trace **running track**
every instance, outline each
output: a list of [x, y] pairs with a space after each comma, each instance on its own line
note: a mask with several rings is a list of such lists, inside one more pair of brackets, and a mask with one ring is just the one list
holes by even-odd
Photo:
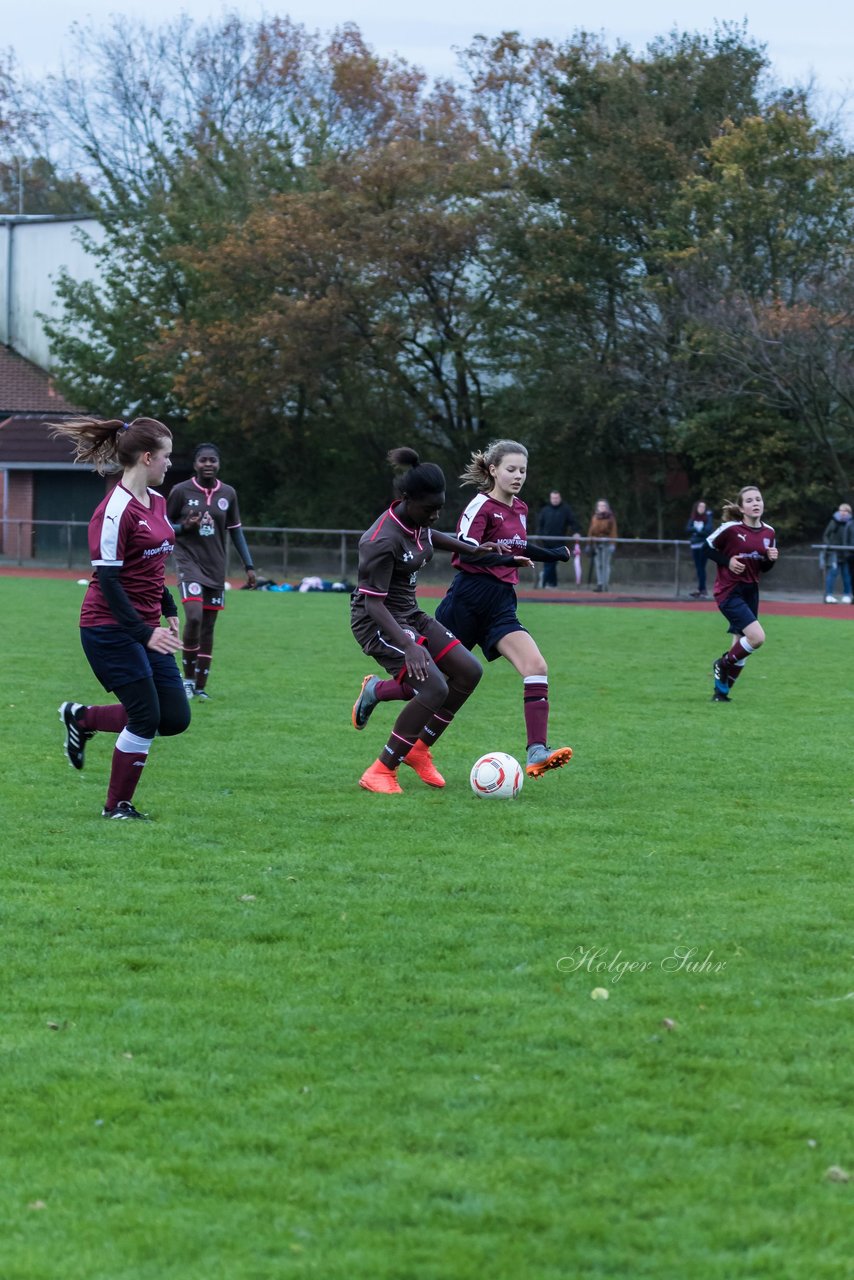
[[[716, 611], [714, 601], [677, 600], [665, 597], [633, 595], [629, 593], [600, 594], [585, 590], [570, 591], [521, 589], [516, 592], [521, 601], [547, 605], [586, 605], [600, 607], [639, 608], [697, 612]], [[763, 594], [761, 601], [761, 614], [766, 615], [854, 620], [854, 606], [829, 605], [820, 600], [778, 600]], [[71, 580], [77, 580], [81, 575], [79, 571], [0, 566], [0, 576]], [[441, 598], [445, 593], [445, 587], [425, 585], [419, 588], [419, 595], [426, 598]], [[231, 585], [242, 587], [242, 580]]]

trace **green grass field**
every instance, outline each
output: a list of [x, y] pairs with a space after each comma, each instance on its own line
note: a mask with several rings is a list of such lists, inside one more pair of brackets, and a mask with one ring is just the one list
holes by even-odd
[[75, 635], [82, 589], [68, 582], [3, 579], [2, 821], [3, 1004], [0, 1276], [5, 1280], [485, 1280], [734, 1280], [837, 1280], [849, 1272], [852, 1185], [826, 1176], [834, 1165], [852, 1171], [850, 858], [854, 793], [850, 765], [852, 627], [844, 622], [769, 617], [767, 647], [751, 660], [729, 706], [711, 704], [709, 666], [724, 644], [718, 613], [526, 605], [522, 612], [551, 664], [553, 746], [567, 741], [577, 753], [569, 769], [526, 784], [517, 802], [476, 800], [467, 785], [470, 763], [489, 748], [525, 756], [519, 683], [506, 663], [494, 664], [435, 754], [449, 786], [439, 794], [402, 769], [402, 798], [361, 793], [356, 780], [379, 750], [395, 708], [380, 707], [363, 734], [352, 730], [348, 712], [367, 665], [349, 633], [346, 596], [232, 592], [218, 629], [210, 704], [197, 705], [185, 736], [156, 742], [136, 802], [156, 819], [148, 825], [101, 820], [112, 738], [94, 739], [82, 775], [67, 767], [55, 708], [62, 699], [103, 701]]

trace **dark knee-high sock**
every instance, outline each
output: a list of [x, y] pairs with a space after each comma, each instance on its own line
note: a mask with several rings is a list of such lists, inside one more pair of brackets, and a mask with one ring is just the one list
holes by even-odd
[[118, 734], [127, 726], [127, 712], [121, 703], [99, 706], [86, 706], [78, 715], [78, 722], [82, 728], [91, 731], [112, 732]]
[[391, 769], [396, 769], [412, 748], [424, 729], [425, 724], [436, 715], [432, 708], [415, 697], [400, 712], [388, 740], [379, 757], [382, 763]]
[[428, 746], [433, 745], [449, 726], [455, 716], [444, 707], [437, 712], [433, 714], [420, 733], [420, 740]]
[[753, 647], [742, 637], [737, 637], [730, 649], [723, 657], [727, 677], [730, 683], [734, 682], [740, 674], [748, 657], [754, 652]]
[[196, 665], [199, 652], [199, 645], [191, 646], [185, 643], [183, 647], [182, 657], [183, 673], [184, 678], [190, 680], [195, 680], [196, 672]]
[[203, 690], [208, 680], [212, 658], [210, 654], [204, 654], [199, 652], [196, 660], [195, 671], [195, 687], [197, 691]]
[[537, 676], [523, 678], [523, 700], [528, 746], [537, 744], [548, 745], [548, 725], [549, 713], [548, 682], [546, 678]]
[[396, 679], [386, 679], [377, 681], [373, 691], [377, 701], [411, 700], [414, 695], [413, 689], [407, 684]]
[[120, 801], [131, 801], [148, 757], [151, 740], [142, 738], [124, 728], [119, 735], [113, 754], [110, 779], [105, 807], [109, 810], [114, 810]]

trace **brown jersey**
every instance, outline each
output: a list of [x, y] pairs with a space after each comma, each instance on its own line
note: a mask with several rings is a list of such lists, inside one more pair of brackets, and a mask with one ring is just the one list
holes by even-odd
[[212, 588], [221, 588], [225, 578], [226, 556], [226, 533], [241, 526], [237, 497], [234, 488], [218, 480], [211, 489], [204, 488], [195, 477], [172, 487], [167, 500], [167, 514], [173, 524], [182, 523], [190, 514], [199, 514], [201, 518], [198, 527], [183, 528], [176, 536], [174, 557], [179, 580], [195, 581]]
[[380, 599], [397, 620], [402, 621], [420, 611], [416, 599], [417, 572], [434, 556], [430, 528], [410, 528], [399, 519], [392, 508], [388, 508], [360, 538], [358, 584], [353, 596], [353, 615], [366, 614], [364, 601], [366, 597]]

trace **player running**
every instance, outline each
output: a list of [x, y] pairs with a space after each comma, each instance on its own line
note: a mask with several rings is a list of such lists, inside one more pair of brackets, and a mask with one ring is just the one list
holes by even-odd
[[386, 794], [402, 793], [396, 772], [401, 762], [409, 765], [426, 784], [439, 788], [446, 784], [432, 761], [430, 749], [477, 686], [483, 672], [480, 664], [452, 633], [419, 608], [416, 598], [417, 573], [433, 556], [434, 544], [448, 550], [465, 550], [463, 543], [449, 535], [431, 531], [445, 502], [445, 478], [438, 465], [420, 462], [415, 450], [400, 447], [388, 453], [388, 460], [401, 471], [395, 483], [397, 498], [360, 538], [358, 584], [351, 603], [351, 629], [362, 650], [388, 672], [396, 689], [404, 688], [411, 699], [401, 711], [379, 758], [361, 775], [360, 786], [369, 791]]
[[707, 538], [708, 555], [718, 566], [713, 595], [719, 609], [729, 623], [729, 632], [736, 637], [732, 645], [713, 665], [714, 685], [713, 702], [729, 702], [732, 685], [739, 676], [748, 657], [765, 642], [765, 633], [757, 618], [759, 607], [759, 576], [772, 569], [778, 558], [775, 530], [762, 520], [764, 502], [758, 487], [749, 484], [739, 491], [736, 501], [724, 504], [722, 512], [724, 522]]
[[167, 513], [176, 535], [175, 556], [180, 594], [185, 614], [183, 637], [184, 686], [188, 697], [204, 700], [211, 698], [206, 689], [212, 658], [214, 625], [225, 604], [226, 539], [227, 531], [245, 567], [248, 585], [254, 588], [257, 578], [241, 524], [236, 490], [217, 479], [221, 461], [219, 449], [209, 442], [196, 447], [193, 462], [195, 477], [174, 486], [168, 496]]
[[527, 476], [528, 450], [516, 441], [502, 440], [491, 443], [485, 451], [475, 451], [461, 478], [463, 484], [476, 486], [479, 491], [460, 516], [457, 534], [471, 548], [487, 541], [496, 543], [503, 555], [472, 560], [465, 552], [454, 554], [452, 562], [458, 571], [435, 616], [470, 648], [478, 643], [489, 663], [503, 655], [522, 678], [523, 706], [527, 740], [526, 775], [535, 778], [567, 764], [573, 755], [570, 747], [548, 747], [549, 692], [547, 664], [532, 636], [518, 619], [516, 591], [519, 567], [534, 561], [569, 561], [570, 548], [528, 545], [527, 504], [518, 496]]
[[180, 735], [190, 724], [190, 712], [174, 654], [180, 648], [178, 610], [165, 584], [165, 563], [173, 548], [173, 531], [167, 518], [165, 498], [149, 486], [160, 487], [170, 466], [172, 438], [168, 428], [152, 418], [138, 418], [130, 423], [80, 418], [55, 425], [53, 433], [74, 439], [76, 460], [92, 463], [101, 474], [116, 460], [123, 468], [121, 479], [99, 505], [90, 520], [88, 537], [93, 571], [81, 608], [80, 633], [83, 650], [99, 682], [119, 698], [119, 704], [87, 706], [67, 700], [58, 709], [65, 731], [65, 752], [73, 768], [82, 770], [86, 743], [99, 731], [117, 734], [103, 816], [109, 819], [145, 819], [132, 803], [154, 736]]

